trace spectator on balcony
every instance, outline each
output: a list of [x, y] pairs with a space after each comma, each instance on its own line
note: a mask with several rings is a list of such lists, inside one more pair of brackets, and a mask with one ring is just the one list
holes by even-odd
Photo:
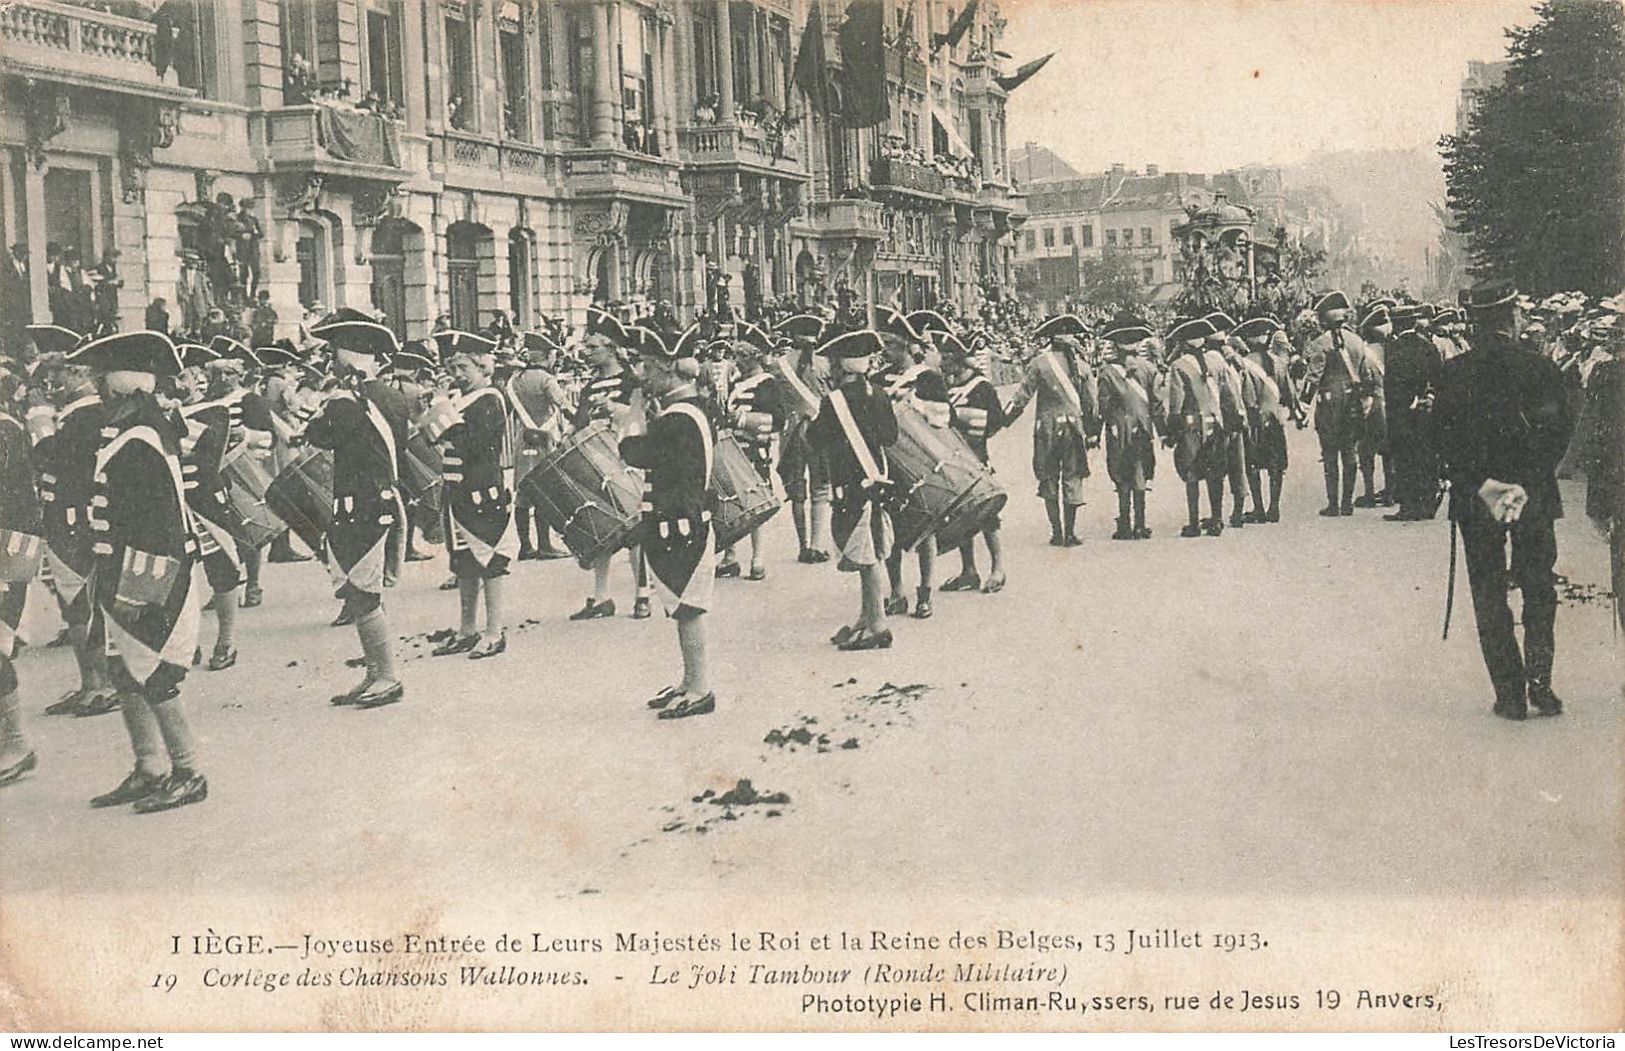
[[284, 105], [302, 105], [310, 103], [316, 96], [318, 89], [314, 69], [302, 54], [294, 51], [284, 71]]
[[449, 98], [447, 102], [447, 120], [451, 127], [457, 130], [468, 130], [470, 117], [466, 100], [460, 94], [454, 93]]
[[708, 124], [714, 124], [718, 122], [721, 99], [717, 94], [713, 93], [701, 98], [696, 105], [695, 118], [697, 123]]
[[253, 211], [255, 199], [245, 195], [238, 202], [233, 229], [236, 241], [235, 259], [240, 270], [245, 293], [251, 296], [258, 292], [261, 278], [260, 259], [260, 248], [263, 237], [263, 227]]

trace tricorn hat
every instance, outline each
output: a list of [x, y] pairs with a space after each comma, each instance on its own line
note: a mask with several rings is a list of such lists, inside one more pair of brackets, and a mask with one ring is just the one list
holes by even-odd
[[841, 334], [824, 343], [818, 350], [818, 354], [834, 359], [846, 359], [870, 356], [880, 353], [883, 347], [880, 333], [871, 329], [862, 329]]
[[369, 356], [380, 362], [388, 361], [400, 348], [394, 332], [385, 326], [373, 321], [342, 321], [337, 323], [323, 324], [312, 330], [313, 335], [329, 343], [335, 350]]
[[196, 367], [203, 367], [221, 359], [221, 355], [210, 346], [193, 342], [177, 344], [176, 349], [180, 355], [183, 367], [189, 368]]
[[169, 376], [178, 373], [182, 367], [181, 356], [167, 335], [152, 331], [136, 331], [128, 333], [117, 333], [82, 344], [67, 355], [66, 362], [104, 371], [126, 371], [147, 373], [159, 376]]
[[83, 337], [78, 333], [64, 326], [52, 324], [31, 324], [25, 328], [41, 354], [67, 354], [83, 341]]
[[1212, 324], [1204, 318], [1187, 319], [1177, 319], [1167, 335], [1167, 340], [1171, 343], [1181, 343], [1185, 341], [1204, 338], [1214, 332]]
[[823, 337], [825, 330], [825, 322], [815, 315], [803, 313], [790, 316], [778, 322], [773, 329], [776, 333], [795, 339], [818, 341]]
[[493, 354], [497, 347], [497, 342], [487, 337], [459, 330], [450, 330], [434, 334], [433, 338], [438, 349], [441, 360], [445, 361], [459, 354], [472, 356]]
[[1518, 298], [1518, 292], [1513, 282], [1507, 279], [1494, 279], [1474, 286], [1469, 292], [1466, 304], [1469, 309], [1475, 311], [1492, 309], [1515, 303]]
[[1323, 295], [1315, 302], [1313, 308], [1316, 313], [1323, 315], [1333, 310], [1351, 310], [1351, 305], [1346, 295], [1341, 291], [1334, 290]]
[[1262, 335], [1272, 335], [1283, 328], [1280, 322], [1271, 316], [1263, 315], [1248, 319], [1237, 326], [1231, 334], [1239, 338], [1244, 339]]
[[1046, 339], [1062, 336], [1071, 336], [1087, 334], [1089, 330], [1086, 324], [1075, 315], [1069, 313], [1057, 315], [1047, 319], [1035, 328], [1034, 333], [1035, 338]]

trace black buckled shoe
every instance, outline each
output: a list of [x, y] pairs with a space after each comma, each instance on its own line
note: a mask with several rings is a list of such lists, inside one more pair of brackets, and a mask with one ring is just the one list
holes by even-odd
[[1492, 713], [1500, 718], [1516, 721], [1521, 721], [1527, 718], [1527, 686], [1522, 680], [1515, 683], [1497, 683], [1495, 688], [1496, 698]]
[[716, 705], [715, 692], [710, 692], [697, 698], [684, 693], [677, 702], [659, 711], [657, 718], [664, 720], [677, 719], [714, 713]]
[[468, 653], [474, 650], [481, 640], [481, 636], [478, 632], [466, 635], [457, 634], [431, 650], [431, 656], [438, 657]]
[[913, 618], [922, 620], [930, 618], [933, 614], [932, 600], [930, 590], [925, 588], [919, 588], [914, 609], [912, 614]]
[[0, 785], [8, 784], [18, 780], [25, 774], [35, 769], [38, 764], [37, 755], [32, 749], [15, 762], [0, 770]]
[[470, 650], [468, 654], [468, 659], [475, 660], [490, 658], [504, 653], [507, 645], [505, 630], [494, 639], [486, 640], [478, 646]]
[[204, 801], [209, 793], [207, 779], [197, 771], [181, 770], [174, 771], [162, 781], [157, 790], [136, 801], [133, 809], [138, 813], [154, 813]]
[[262, 606], [264, 598], [263, 588], [256, 586], [246, 587], [239, 604], [240, 608], [247, 609]]
[[615, 616], [615, 604], [613, 599], [607, 599], [602, 602], [597, 602], [589, 597], [582, 608], [570, 616], [569, 620], [578, 621], [611, 617]]
[[158, 791], [165, 779], [163, 776], [145, 774], [138, 769], [133, 771], [114, 789], [91, 799], [90, 806], [94, 808], [107, 808], [136, 802]]
[[884, 629], [878, 632], [856, 631], [838, 646], [842, 651], [862, 651], [878, 649], [888, 649], [892, 645], [893, 637], [892, 632], [888, 629]]
[[43, 714], [48, 716], [72, 714], [77, 708], [86, 694], [86, 690], [82, 688], [67, 692], [57, 701], [49, 705], [43, 710]]
[[[652, 604], [650, 598], [646, 596], [640, 596], [635, 599], [633, 610], [630, 616], [634, 619], [649, 619], [652, 615]], [[613, 612], [613, 604], [611, 601], [610, 605], [611, 615]]]
[[219, 671], [227, 669], [235, 665], [238, 659], [238, 652], [235, 647], [222, 650], [217, 648], [212, 652], [207, 665], [208, 671]]
[[376, 708], [396, 703], [404, 698], [404, 684], [397, 682], [391, 686], [381, 690], [375, 686], [354, 696], [352, 702], [357, 708], [368, 709]]
[[1342, 512], [1339, 510], [1338, 506], [1333, 504], [1322, 508], [1318, 513], [1322, 517], [1334, 518], [1340, 516]]
[[76, 717], [92, 717], [109, 714], [120, 709], [122, 704], [120, 696], [116, 691], [109, 690], [101, 693], [88, 694], [83, 698], [73, 712]]
[[965, 571], [951, 578], [940, 586], [940, 590], [947, 592], [976, 591], [981, 588], [981, 579], [978, 573], [971, 571]]
[[730, 560], [718, 564], [715, 568], [714, 573], [715, 577], [719, 579], [738, 578], [741, 574], [741, 565], [736, 561]]
[[844, 625], [830, 636], [829, 641], [833, 644], [839, 646], [846, 642], [849, 638], [859, 630], [855, 625]]
[[1195, 538], [1201, 536], [1202, 530], [1201, 526], [1193, 523], [1182, 527], [1179, 535], [1184, 538]]
[[903, 596], [888, 597], [883, 600], [883, 613], [887, 616], [905, 615], [908, 611], [909, 605], [907, 598]]

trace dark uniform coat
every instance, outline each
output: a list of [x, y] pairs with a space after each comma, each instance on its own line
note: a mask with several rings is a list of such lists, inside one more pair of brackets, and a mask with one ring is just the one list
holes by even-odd
[[622, 437], [619, 451], [628, 465], [645, 470], [644, 513], [642, 525], [642, 547], [666, 612], [674, 616], [707, 611], [715, 577], [715, 556], [712, 529], [714, 434], [710, 420], [696, 397], [673, 402], [650, 422], [647, 434]]
[[58, 416], [56, 433], [40, 443], [34, 450], [43, 507], [43, 522], [51, 580], [70, 623], [87, 623], [91, 612], [84, 588], [93, 563], [90, 515], [97, 452], [103, 441], [107, 410], [98, 397], [88, 394], [63, 407]]
[[227, 450], [242, 438], [242, 391], [233, 396], [186, 406], [180, 411], [181, 461], [187, 503], [191, 512], [198, 548], [212, 590], [229, 591], [242, 582], [236, 541], [246, 535], [243, 521], [229, 494], [228, 481], [221, 472]]
[[144, 690], [152, 700], [172, 696], [187, 672], [196, 642], [200, 610], [191, 584], [196, 547], [185, 497], [176, 424], [150, 394], [125, 398], [108, 420], [105, 443], [96, 454], [93, 470], [92, 527], [94, 537], [96, 614], [92, 622], [92, 645], [107, 646], [116, 656], [109, 667], [119, 688]]
[[330, 552], [329, 567], [340, 599], [360, 595], [378, 596], [393, 579], [401, 554], [393, 540], [404, 542], [404, 509], [398, 489], [400, 451], [411, 410], [402, 393], [384, 382], [370, 379], [357, 388], [332, 391], [305, 433], [307, 443], [333, 451], [334, 515], [327, 541]]
[[513, 494], [506, 481], [503, 465], [509, 438], [508, 406], [500, 390], [487, 386], [470, 392], [455, 399], [463, 420], [444, 431], [441, 442], [445, 534], [454, 574], [464, 577], [493, 577], [503, 575], [518, 552], [518, 539], [512, 516]]
[[1387, 408], [1387, 434], [1395, 477], [1389, 484], [1402, 510], [1431, 516], [1437, 507], [1439, 470], [1431, 429], [1431, 410], [1425, 402], [1426, 395], [1438, 389], [1444, 367], [1444, 359], [1436, 342], [1428, 336], [1413, 329], [1400, 334], [1391, 342], [1386, 355], [1384, 385]]
[[[0, 408], [0, 564], [16, 567], [16, 575], [23, 575], [30, 565], [37, 566], [43, 555], [44, 544], [40, 502], [36, 488], [29, 438], [25, 426], [18, 420]], [[16, 631], [21, 621], [29, 580], [6, 580], [7, 575], [0, 575], [0, 659], [8, 659], [15, 650]], [[15, 688], [15, 683], [0, 682], [0, 697]]]
[[1116, 489], [1143, 490], [1147, 481], [1154, 477], [1156, 421], [1160, 411], [1159, 375], [1154, 365], [1138, 354], [1126, 353], [1120, 361], [1105, 361], [1097, 371], [1099, 404], [1108, 475]]
[[838, 567], [849, 571], [883, 561], [890, 553], [892, 537], [891, 515], [886, 503], [893, 497], [885, 485], [870, 479], [837, 414], [832, 399], [838, 393], [848, 406], [859, 437], [883, 479], [888, 469], [885, 449], [897, 440], [898, 428], [890, 397], [861, 376], [848, 375], [838, 387], [825, 393], [818, 416], [808, 425], [807, 438], [813, 449], [823, 451], [828, 465], [832, 494], [832, 535], [843, 556]]
[[788, 415], [788, 406], [780, 382], [770, 373], [764, 370], [738, 380], [731, 387], [727, 406], [730, 424], [738, 413], [760, 413], [770, 418], [769, 429], [765, 431], [735, 427], [733, 431], [735, 438], [748, 454], [763, 479], [768, 481], [771, 477], [775, 436], [783, 429]]

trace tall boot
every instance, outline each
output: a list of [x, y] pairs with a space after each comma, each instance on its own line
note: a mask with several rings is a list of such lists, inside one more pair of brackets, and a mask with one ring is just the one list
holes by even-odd
[[1283, 480], [1283, 471], [1273, 470], [1270, 473], [1270, 492], [1268, 509], [1266, 513], [1266, 520], [1272, 523], [1279, 522], [1279, 503]]
[[1255, 469], [1249, 472], [1248, 478], [1249, 488], [1251, 493], [1253, 510], [1247, 517], [1248, 521], [1256, 523], [1268, 521], [1267, 513], [1263, 496], [1263, 486], [1262, 471]]
[[1136, 539], [1149, 539], [1153, 533], [1146, 525], [1146, 492], [1142, 489], [1137, 489], [1132, 492], [1134, 528], [1133, 532]]
[[1044, 500], [1047, 517], [1051, 526], [1051, 531], [1050, 545], [1055, 546], [1061, 546], [1064, 542], [1064, 538], [1059, 499], [1055, 496], [1045, 496]]
[[1121, 489], [1117, 491], [1118, 507], [1118, 513], [1115, 531], [1111, 538], [1115, 540], [1129, 540], [1134, 538], [1134, 532], [1130, 519], [1131, 513], [1131, 498], [1129, 490]]
[[1354, 495], [1357, 479], [1355, 471], [1351, 470], [1344, 470], [1342, 480], [1342, 498], [1340, 508], [1340, 513], [1345, 516], [1352, 515], [1354, 508]]
[[1078, 505], [1070, 504], [1064, 504], [1064, 522], [1063, 545], [1068, 546], [1076, 546], [1081, 543], [1076, 534], [1075, 523]]
[[1181, 537], [1198, 537], [1201, 531], [1200, 518], [1200, 494], [1201, 484], [1197, 481], [1188, 481], [1185, 485], [1188, 519], [1188, 525], [1181, 530]]
[[1206, 524], [1206, 531], [1208, 535], [1217, 536], [1221, 534], [1224, 526], [1223, 513], [1223, 490], [1224, 482], [1222, 478], [1207, 480], [1208, 503], [1210, 514]]
[[1339, 513], [1339, 465], [1336, 452], [1329, 452], [1323, 462], [1323, 470], [1327, 503], [1320, 513], [1324, 517], [1336, 517]]
[[524, 507], [516, 510], [513, 517], [518, 539], [519, 548], [517, 557], [521, 560], [533, 560], [536, 556], [536, 547], [532, 540], [532, 531], [531, 527], [532, 513], [530, 507]]

